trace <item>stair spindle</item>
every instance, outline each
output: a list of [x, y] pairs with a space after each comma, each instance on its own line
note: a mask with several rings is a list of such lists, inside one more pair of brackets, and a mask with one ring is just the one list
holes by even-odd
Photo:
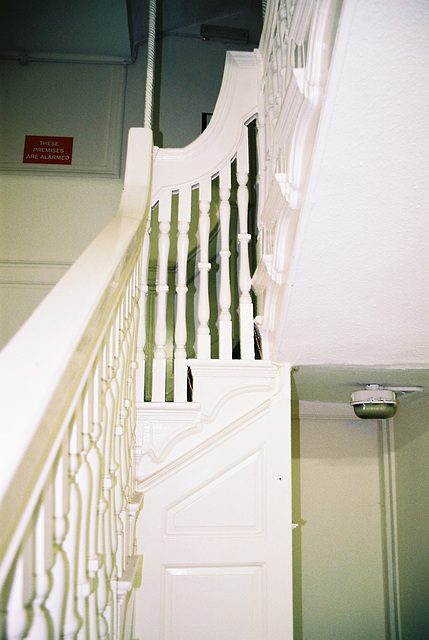
[[144, 401], [145, 393], [146, 346], [146, 318], [147, 308], [148, 286], [148, 270], [150, 246], [150, 221], [148, 223], [144, 237], [141, 259], [140, 283], [139, 291], [140, 295], [139, 300], [139, 323], [137, 339], [137, 368], [135, 388], [137, 401]]
[[224, 360], [232, 358], [232, 323], [230, 310], [231, 302], [231, 291], [229, 267], [230, 265], [229, 234], [230, 220], [230, 202], [229, 202], [231, 186], [231, 165], [229, 162], [220, 172], [219, 178], [220, 184], [220, 205], [219, 209], [220, 227], [221, 246], [220, 253], [220, 277], [219, 300], [220, 311], [219, 316], [219, 358]]
[[199, 287], [198, 316], [199, 324], [197, 332], [197, 359], [210, 359], [211, 355], [211, 338], [208, 323], [210, 315], [209, 301], [208, 274], [211, 267], [208, 256], [210, 223], [210, 214], [209, 216], [211, 197], [211, 177], [205, 179], [200, 183], [199, 192], [199, 224], [198, 233], [199, 237], [200, 259], [198, 264], [199, 274]]
[[0, 605], [0, 628], [1, 638], [6, 638], [9, 640], [21, 640], [24, 636], [27, 625], [27, 610], [25, 606], [24, 599], [25, 572], [24, 563], [24, 557], [21, 551], [15, 563], [12, 579], [12, 585], [8, 600]]
[[247, 186], [249, 167], [247, 129], [245, 129], [244, 134], [237, 153], [237, 169], [238, 195], [239, 231], [238, 238], [240, 254], [240, 261], [239, 284], [241, 293], [239, 306], [240, 310], [240, 340], [241, 360], [247, 360], [254, 359], [253, 333], [253, 306], [250, 294], [251, 280], [249, 264], [249, 242], [251, 237], [248, 231], [248, 202], [249, 198]]
[[159, 227], [158, 250], [158, 276], [156, 290], [157, 294], [156, 305], [155, 338], [155, 344], [153, 365], [152, 396], [152, 402], [165, 402], [166, 380], [166, 351], [167, 329], [166, 315], [167, 311], [168, 277], [168, 257], [170, 241], [169, 237], [171, 216], [171, 192], [167, 190], [162, 192], [159, 201]]
[[87, 562], [89, 547], [89, 531], [90, 513], [93, 485], [91, 470], [87, 458], [91, 443], [89, 435], [92, 416], [89, 416], [88, 394], [86, 392], [79, 402], [76, 412], [77, 426], [79, 432], [78, 443], [80, 459], [80, 465], [75, 477], [80, 491], [80, 520], [78, 547], [79, 551], [77, 565], [77, 602], [78, 610], [83, 622], [77, 637], [84, 640], [86, 632], [88, 611], [88, 597], [91, 591], [92, 581], [89, 580]]
[[68, 559], [67, 584], [66, 590], [67, 598], [65, 609], [63, 633], [63, 637], [68, 640], [76, 638], [78, 632], [83, 622], [79, 613], [78, 599], [77, 594], [79, 543], [79, 529], [81, 518], [81, 498], [79, 489], [76, 480], [76, 476], [80, 465], [80, 461], [78, 441], [78, 426], [75, 416], [70, 424], [69, 441], [69, 482], [68, 505], [69, 509], [68, 516], [68, 522], [69, 526], [63, 544], [63, 548]]
[[178, 225], [177, 250], [176, 318], [175, 333], [174, 390], [174, 398], [175, 402], [186, 402], [187, 398], [187, 365], [186, 356], [187, 328], [186, 320], [187, 272], [187, 265], [189, 242], [188, 234], [189, 230], [191, 215], [191, 187], [188, 185], [180, 189], [179, 196]]
[[50, 563], [49, 561], [50, 551], [49, 547], [52, 543], [51, 514], [46, 508], [44, 500], [40, 506], [34, 530], [32, 534], [34, 537], [34, 567], [33, 571], [34, 581], [34, 598], [31, 604], [32, 614], [32, 620], [30, 629], [26, 637], [32, 640], [38, 640], [44, 637], [48, 637], [52, 622], [45, 606], [46, 599], [48, 595], [51, 586], [49, 576]]

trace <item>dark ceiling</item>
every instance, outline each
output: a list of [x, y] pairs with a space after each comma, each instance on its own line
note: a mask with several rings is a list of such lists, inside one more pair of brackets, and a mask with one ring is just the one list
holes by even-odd
[[[157, 30], [158, 34], [166, 35], [177, 30], [205, 23], [213, 23], [217, 21], [224, 26], [232, 26], [248, 30], [250, 39], [257, 45], [262, 27], [262, 19], [261, 0], [157, 0]], [[147, 39], [148, 8], [149, 0], [127, 0], [128, 12], [130, 27], [130, 37], [133, 46], [137, 46]]]
[[[148, 0], [0, 0], [0, 54], [13, 53], [110, 56], [129, 58], [139, 45], [147, 41]], [[257, 44], [262, 27], [261, 0], [157, 0], [157, 37], [184, 30], [191, 36], [198, 37], [200, 24], [205, 23], [248, 29], [251, 43]]]

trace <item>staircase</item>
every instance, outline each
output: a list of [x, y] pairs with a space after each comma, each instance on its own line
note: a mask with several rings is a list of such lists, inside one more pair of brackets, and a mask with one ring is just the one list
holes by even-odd
[[[337, 25], [339, 2], [274, 0], [268, 4], [261, 47], [253, 53], [228, 53], [220, 96], [210, 125], [196, 141], [183, 149], [156, 149], [149, 128], [130, 130], [124, 191], [117, 215], [49, 295], [0, 355], [2, 418], [9, 435], [0, 452], [0, 626], [2, 638], [163, 639], [245, 640], [292, 638], [290, 426], [290, 368], [269, 361], [276, 328], [278, 303], [287, 273]], [[255, 117], [257, 121], [257, 153], [253, 151]], [[256, 217], [259, 237], [249, 231]], [[257, 174], [252, 169], [257, 154]]]

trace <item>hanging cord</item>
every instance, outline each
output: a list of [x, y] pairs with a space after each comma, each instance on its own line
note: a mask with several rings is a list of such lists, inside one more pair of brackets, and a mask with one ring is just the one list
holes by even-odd
[[155, 46], [156, 20], [156, 0], [149, 0], [149, 13], [148, 36], [147, 67], [146, 82], [145, 103], [144, 126], [146, 128], [152, 129], [153, 96], [154, 72]]

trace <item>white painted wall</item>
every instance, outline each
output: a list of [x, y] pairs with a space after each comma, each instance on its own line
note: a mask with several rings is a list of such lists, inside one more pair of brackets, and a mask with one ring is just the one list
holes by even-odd
[[400, 600], [402, 628], [402, 640], [426, 640], [429, 636], [429, 566], [428, 543], [429, 516], [429, 399], [427, 396], [408, 403], [401, 402], [394, 420], [396, 472], [399, 572]]
[[382, 640], [386, 639], [384, 604], [382, 540], [382, 522], [380, 508], [378, 441], [375, 421], [356, 420], [349, 406], [338, 404], [301, 402], [292, 427], [293, 483], [293, 520], [300, 525], [294, 532], [294, 598], [295, 640]]
[[313, 163], [298, 230], [290, 276], [279, 318], [278, 342], [273, 356], [276, 360], [302, 364], [358, 364], [362, 365], [397, 364], [426, 364], [429, 345], [427, 294], [429, 286], [429, 263], [426, 250], [429, 240], [429, 219], [426, 206], [429, 200], [428, 172], [429, 160], [427, 107], [429, 100], [428, 64], [429, 60], [429, 3], [425, 0], [360, 2], [355, 0], [345, 0], [318, 135]]

